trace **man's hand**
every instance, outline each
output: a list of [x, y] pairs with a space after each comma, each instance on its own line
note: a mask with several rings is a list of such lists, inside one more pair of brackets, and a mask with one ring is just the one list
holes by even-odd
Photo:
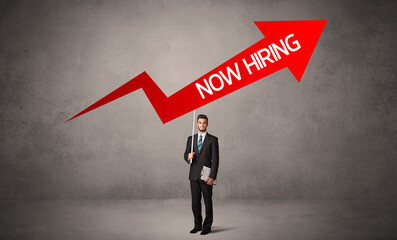
[[212, 178], [207, 178], [205, 182], [209, 185], [213, 185], [213, 183], [214, 179]]
[[189, 153], [188, 156], [188, 160], [190, 161], [193, 157], [195, 153], [196, 152], [191, 152], [193, 153]]

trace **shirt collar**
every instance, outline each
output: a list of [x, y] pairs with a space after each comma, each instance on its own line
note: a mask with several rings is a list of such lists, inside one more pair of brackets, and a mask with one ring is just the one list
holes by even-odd
[[[208, 132], [204, 132], [202, 135], [204, 139], [205, 137], [207, 133]], [[200, 137], [200, 133], [198, 133], [198, 137]]]

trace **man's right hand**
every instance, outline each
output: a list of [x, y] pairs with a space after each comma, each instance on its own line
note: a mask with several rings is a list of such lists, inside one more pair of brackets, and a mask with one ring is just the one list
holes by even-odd
[[193, 153], [189, 153], [188, 156], [188, 160], [191, 160], [194, 156], [195, 152], [191, 152]]

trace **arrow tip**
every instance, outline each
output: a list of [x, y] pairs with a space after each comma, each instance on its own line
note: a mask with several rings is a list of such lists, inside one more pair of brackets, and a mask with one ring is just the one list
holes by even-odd
[[[293, 37], [289, 38], [291, 46], [296, 40], [299, 44], [300, 48], [291, 54], [288, 59], [287, 65], [291, 72], [299, 83], [301, 79], [313, 52], [316, 45], [326, 24], [327, 20], [308, 20], [304, 21], [258, 21], [254, 22], [259, 29], [264, 35], [270, 35], [273, 39], [278, 38], [284, 38], [289, 35], [293, 33]], [[297, 47], [296, 43], [294, 47]]]

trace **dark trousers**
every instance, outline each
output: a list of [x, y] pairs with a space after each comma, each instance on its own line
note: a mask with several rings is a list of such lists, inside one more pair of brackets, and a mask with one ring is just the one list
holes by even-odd
[[[212, 197], [212, 193], [213, 185], [209, 185], [204, 181], [200, 179], [196, 181], [190, 180], [191, 193], [192, 199], [192, 207], [194, 218], [194, 224], [196, 228], [212, 229], [211, 228], [213, 221], [213, 212]], [[202, 226], [202, 218], [201, 211], [202, 213], [201, 202], [201, 192], [203, 195], [206, 212], [206, 217], [203, 224]]]

